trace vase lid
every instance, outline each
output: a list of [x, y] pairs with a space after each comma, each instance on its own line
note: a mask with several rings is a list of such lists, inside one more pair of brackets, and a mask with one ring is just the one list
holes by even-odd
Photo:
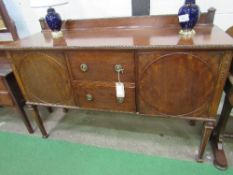
[[185, 0], [185, 4], [195, 4], [195, 0]]
[[47, 13], [54, 13], [55, 11], [55, 9], [50, 7], [50, 8], [47, 9]]

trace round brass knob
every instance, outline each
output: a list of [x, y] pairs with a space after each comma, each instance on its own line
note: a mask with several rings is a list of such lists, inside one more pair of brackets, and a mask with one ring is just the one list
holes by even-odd
[[87, 64], [84, 63], [80, 65], [80, 69], [84, 72], [85, 72], [89, 69], [88, 68]]
[[86, 94], [86, 100], [88, 101], [92, 101], [93, 100], [93, 96], [90, 94]]

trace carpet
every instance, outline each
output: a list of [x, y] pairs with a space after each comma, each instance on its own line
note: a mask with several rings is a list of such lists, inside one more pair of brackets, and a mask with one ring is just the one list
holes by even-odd
[[0, 175], [158, 175], [221, 175], [219, 174], [228, 175], [233, 175], [233, 170], [231, 167], [226, 171], [217, 170], [212, 164], [205, 163], [201, 164], [194, 161], [185, 161], [159, 157], [145, 155], [137, 153], [133, 153], [91, 146], [48, 139], [43, 139], [39, 137], [15, 134], [14, 133], [0, 132]]

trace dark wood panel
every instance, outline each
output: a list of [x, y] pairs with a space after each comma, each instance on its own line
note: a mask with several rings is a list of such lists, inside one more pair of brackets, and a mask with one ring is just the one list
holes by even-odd
[[[121, 81], [125, 82], [134, 82], [134, 52], [124, 51], [77, 51], [75, 52], [67, 52], [68, 61], [70, 65], [71, 73], [73, 75], [71, 75], [74, 80], [80, 80], [103, 81], [109, 81], [114, 82], [118, 81], [118, 75], [116, 71], [115, 70], [115, 65], [119, 64], [122, 65], [123, 69], [123, 73], [120, 74]], [[87, 65], [87, 69], [86, 71], [82, 71], [80, 67], [82, 63]]]
[[159, 115], [191, 116], [198, 117], [208, 117], [210, 104], [215, 90], [219, 68], [224, 52], [153, 52], [149, 53], [138, 53], [139, 65], [139, 109], [140, 113]]
[[25, 96], [28, 101], [43, 103], [51, 103], [70, 106], [74, 105], [74, 102], [70, 83], [66, 63], [63, 53], [59, 52], [53, 53], [55, 52], [43, 52], [33, 51], [31, 52], [15, 52], [11, 54], [11, 59], [14, 64], [13, 68], [14, 68], [19, 82]]
[[[118, 103], [116, 96], [115, 83], [99, 82], [78, 81], [77, 80], [74, 84], [75, 88], [76, 99], [79, 106], [83, 108], [101, 109], [115, 111], [122, 111], [135, 112], [136, 109], [135, 104], [135, 84], [133, 83], [124, 83], [125, 87], [125, 98], [123, 103]], [[92, 96], [92, 100], [87, 100], [87, 95]]]

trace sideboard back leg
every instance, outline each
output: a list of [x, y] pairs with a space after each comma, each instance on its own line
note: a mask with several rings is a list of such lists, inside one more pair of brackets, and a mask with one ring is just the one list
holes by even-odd
[[191, 126], [195, 126], [196, 125], [196, 121], [194, 120], [189, 120], [189, 125]]
[[54, 112], [53, 111], [52, 107], [47, 107], [47, 109], [49, 112], [50, 113]]
[[45, 128], [42, 120], [38, 110], [37, 106], [33, 105], [30, 105], [29, 108], [30, 111], [31, 109], [32, 113], [32, 114], [36, 122], [36, 123], [40, 130], [43, 136], [43, 138], [47, 138], [48, 136], [48, 134]]
[[67, 108], [63, 108], [63, 112], [66, 113], [70, 110]]
[[204, 124], [202, 136], [201, 142], [199, 147], [198, 154], [196, 158], [196, 161], [199, 162], [203, 162], [203, 155], [207, 144], [211, 135], [212, 131], [214, 127], [214, 122], [204, 122]]

